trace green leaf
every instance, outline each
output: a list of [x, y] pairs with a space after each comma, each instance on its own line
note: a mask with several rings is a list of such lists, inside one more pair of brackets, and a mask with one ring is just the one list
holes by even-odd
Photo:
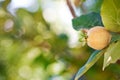
[[101, 15], [103, 23], [106, 29], [111, 31], [114, 32], [120, 32], [120, 3], [119, 5], [120, 1], [120, 0], [104, 0], [103, 4], [101, 8]]
[[105, 50], [101, 50], [103, 51], [97, 51], [93, 52], [93, 53], [90, 57], [87, 62], [83, 67], [79, 69], [78, 73], [76, 75], [75, 80], [77, 80], [86, 72], [95, 64], [102, 55], [103, 54]]
[[115, 63], [119, 58], [120, 60], [120, 41], [116, 41], [118, 42], [114, 42], [110, 44], [110, 45], [104, 54], [104, 58], [103, 69], [104, 71], [105, 67], [106, 67], [111, 63]]
[[75, 18], [72, 20], [72, 24], [74, 29], [79, 30], [82, 28], [90, 28], [94, 26], [103, 26], [100, 15], [101, 14], [93, 12], [85, 15], [81, 15], [80, 17]]
[[111, 34], [112, 36], [111, 43], [116, 41], [120, 40], [120, 34], [118, 33], [116, 33], [112, 32]]

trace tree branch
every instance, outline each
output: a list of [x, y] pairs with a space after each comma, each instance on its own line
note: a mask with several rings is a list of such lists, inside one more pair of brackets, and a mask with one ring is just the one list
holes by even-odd
[[68, 6], [73, 17], [76, 17], [76, 15], [71, 3], [70, 0], [66, 0]]

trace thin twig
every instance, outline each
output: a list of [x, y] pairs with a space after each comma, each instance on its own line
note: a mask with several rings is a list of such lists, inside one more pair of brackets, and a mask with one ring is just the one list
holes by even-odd
[[68, 6], [73, 17], [76, 17], [76, 15], [71, 3], [70, 0], [66, 0]]

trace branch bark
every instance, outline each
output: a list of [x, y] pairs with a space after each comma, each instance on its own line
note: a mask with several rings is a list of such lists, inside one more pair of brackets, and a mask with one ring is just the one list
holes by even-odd
[[76, 15], [72, 5], [70, 1], [71, 0], [66, 0], [68, 6], [73, 17], [74, 19], [76, 16]]

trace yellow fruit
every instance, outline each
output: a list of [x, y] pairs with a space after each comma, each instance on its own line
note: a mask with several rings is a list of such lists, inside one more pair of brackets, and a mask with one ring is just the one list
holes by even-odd
[[94, 49], [99, 50], [103, 49], [104, 48], [109, 44], [111, 39], [111, 35], [105, 28], [100, 26], [98, 26], [91, 28], [87, 33], [88, 39], [87, 37], [87, 42], [88, 46]]

